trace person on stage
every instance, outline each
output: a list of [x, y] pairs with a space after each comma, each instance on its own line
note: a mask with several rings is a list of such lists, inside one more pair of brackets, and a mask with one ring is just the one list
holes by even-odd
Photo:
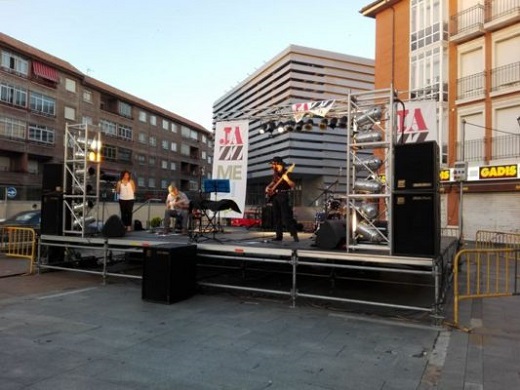
[[272, 210], [276, 236], [273, 241], [283, 241], [283, 227], [285, 226], [293, 238], [295, 242], [299, 241], [296, 224], [289, 198], [290, 192], [296, 185], [289, 177], [290, 172], [286, 169], [286, 165], [281, 157], [276, 156], [272, 158], [270, 163], [273, 171], [273, 177], [271, 183], [265, 188], [266, 195], [272, 204]]
[[135, 200], [136, 185], [134, 181], [131, 177], [130, 171], [124, 170], [121, 174], [120, 180], [116, 184], [116, 188], [115, 190], [118, 195], [119, 202], [120, 208], [121, 219], [127, 231], [131, 231], [132, 229], [133, 208]]
[[180, 228], [182, 234], [186, 234], [188, 231], [188, 213], [190, 201], [187, 195], [183, 192], [178, 190], [178, 189], [173, 183], [168, 188], [168, 195], [166, 199], [166, 208], [164, 216], [164, 233], [168, 233], [170, 231], [171, 217], [176, 219], [174, 229]]

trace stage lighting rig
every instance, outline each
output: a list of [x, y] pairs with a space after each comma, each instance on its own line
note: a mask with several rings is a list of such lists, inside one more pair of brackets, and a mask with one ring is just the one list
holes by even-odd
[[379, 179], [374, 176], [376, 175], [372, 175], [365, 179], [356, 179], [354, 183], [354, 191], [361, 193], [375, 194], [380, 193], [383, 186]]
[[361, 170], [367, 168], [373, 171], [375, 171], [381, 167], [383, 163], [383, 162], [380, 158], [374, 157], [370, 157], [368, 158], [364, 158], [360, 159], [358, 158], [353, 162], [354, 166], [357, 170]]
[[381, 107], [377, 106], [376, 106], [371, 109], [365, 112], [359, 116], [355, 118], [355, 125], [356, 123], [358, 129], [368, 126], [371, 126], [377, 122], [379, 122], [382, 116], [382, 112]]

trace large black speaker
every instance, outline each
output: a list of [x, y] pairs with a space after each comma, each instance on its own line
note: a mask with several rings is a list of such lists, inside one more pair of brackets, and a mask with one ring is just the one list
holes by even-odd
[[316, 246], [323, 249], [332, 249], [339, 248], [346, 243], [346, 225], [345, 221], [341, 220], [325, 220], [320, 226], [316, 233]]
[[428, 142], [408, 144], [401, 144], [395, 145], [394, 153], [394, 191], [408, 191], [412, 190], [427, 191], [437, 191], [439, 180], [439, 149], [436, 141], [428, 141]]
[[43, 194], [54, 192], [57, 192], [60, 188], [63, 192], [63, 181], [64, 165], [59, 163], [47, 163], [43, 164], [42, 179], [42, 190]]
[[126, 228], [123, 223], [120, 217], [114, 214], [109, 217], [103, 226], [102, 231], [102, 236], [110, 238], [123, 237], [126, 232]]
[[392, 229], [393, 255], [402, 255], [436, 257], [440, 251], [440, 198], [438, 193], [434, 192], [424, 192], [413, 191], [402, 193], [394, 193], [393, 198], [393, 214]]
[[44, 193], [42, 197], [41, 208], [41, 223], [40, 221], [41, 234], [50, 235], [63, 235], [63, 194], [58, 192], [50, 192], [48, 193]]
[[142, 286], [142, 299], [149, 301], [169, 304], [183, 300], [188, 298], [195, 294], [196, 288], [196, 264], [197, 254], [196, 245], [183, 245], [165, 244], [156, 246], [144, 248], [144, 256]]
[[262, 229], [274, 229], [274, 218], [271, 205], [267, 205], [262, 207]]

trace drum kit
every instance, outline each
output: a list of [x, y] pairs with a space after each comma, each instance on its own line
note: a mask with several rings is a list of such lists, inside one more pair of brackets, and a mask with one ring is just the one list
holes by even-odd
[[322, 202], [323, 206], [322, 210], [316, 212], [315, 217], [314, 228], [314, 232], [318, 231], [323, 222], [327, 220], [342, 220], [346, 218], [347, 207], [346, 202], [346, 196], [342, 196], [336, 197], [327, 189], [322, 189], [322, 194], [319, 195], [317, 199], [322, 197], [324, 198]]

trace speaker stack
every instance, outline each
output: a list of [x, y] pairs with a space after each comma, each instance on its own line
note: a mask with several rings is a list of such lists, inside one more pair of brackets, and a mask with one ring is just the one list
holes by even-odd
[[334, 249], [339, 248], [346, 243], [346, 225], [345, 221], [341, 220], [325, 220], [320, 226], [316, 233], [316, 246], [322, 249]]
[[438, 186], [439, 178], [439, 148], [435, 141], [421, 143], [396, 145], [394, 159], [394, 174], [392, 212], [392, 255], [437, 257], [440, 250], [440, 199]]

